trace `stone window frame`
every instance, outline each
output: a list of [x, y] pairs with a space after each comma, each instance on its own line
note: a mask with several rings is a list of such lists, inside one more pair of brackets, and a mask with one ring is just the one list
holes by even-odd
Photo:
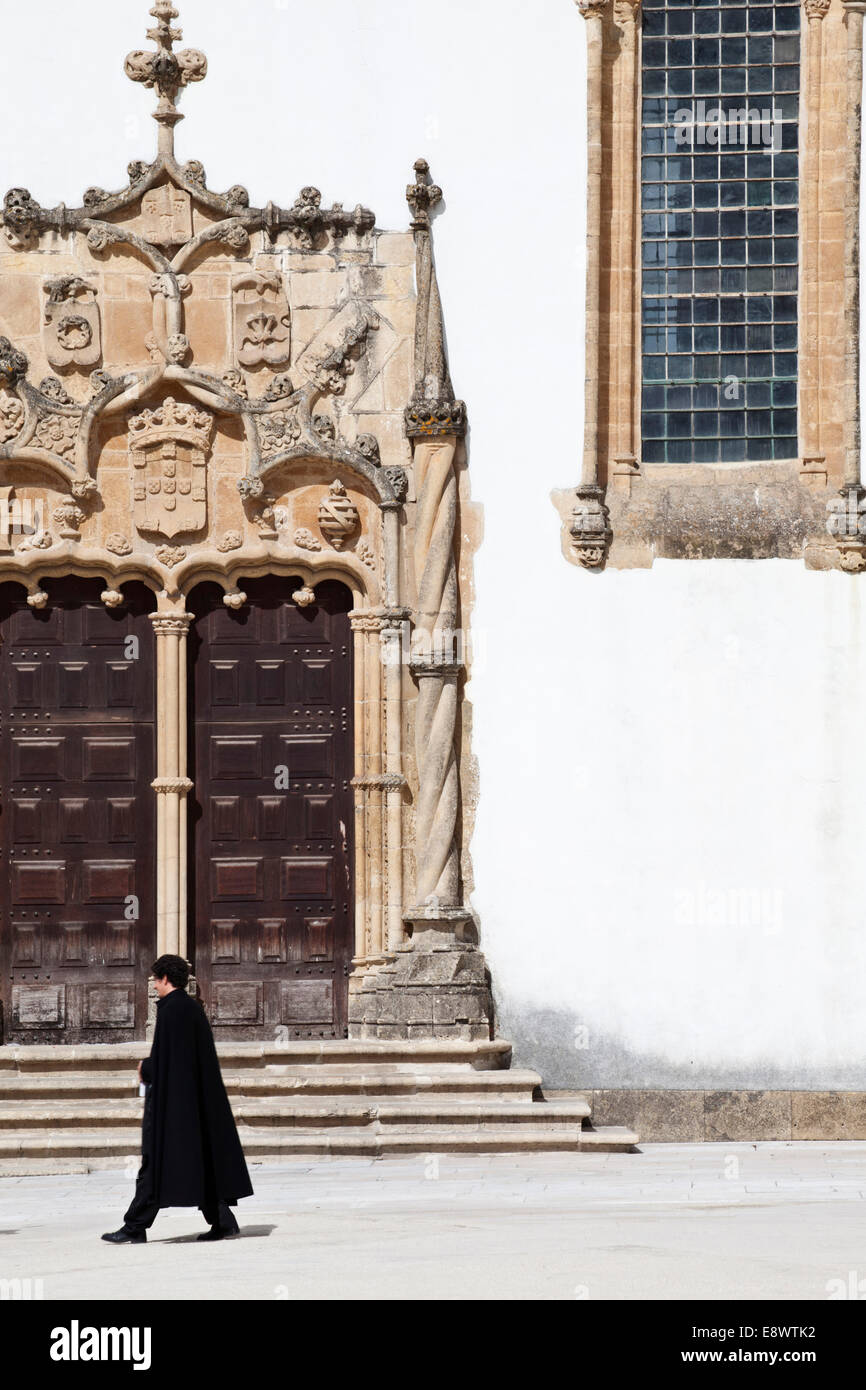
[[803, 558], [810, 569], [866, 570], [866, 492], [861, 483], [859, 397], [859, 277], [860, 113], [863, 72], [863, 17], [866, 0], [801, 0], [800, 195], [800, 269], [798, 321], [798, 458], [791, 462], [648, 464], [641, 459], [641, 239], [640, 234], [641, 0], [575, 0], [587, 26], [587, 177], [584, 441], [579, 483], [554, 497], [562, 519], [562, 549], [567, 560], [586, 569], [649, 567], [655, 558]]

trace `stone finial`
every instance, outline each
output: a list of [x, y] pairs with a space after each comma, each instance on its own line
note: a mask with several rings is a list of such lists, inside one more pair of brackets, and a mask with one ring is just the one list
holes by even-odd
[[466, 416], [464, 403], [455, 399], [448, 366], [441, 302], [433, 257], [430, 212], [442, 199], [442, 189], [432, 182], [428, 161], [420, 159], [415, 162], [416, 182], [407, 188], [407, 199], [413, 214], [412, 228], [415, 233], [418, 293], [415, 339], [415, 385], [411, 401], [405, 413], [406, 435], [411, 439], [427, 436], [460, 436], [466, 433]]
[[430, 227], [430, 210], [441, 202], [443, 195], [442, 189], [432, 181], [428, 162], [420, 157], [414, 164], [416, 180], [407, 187], [406, 197], [413, 215], [412, 230], [425, 229]]
[[160, 150], [165, 153], [173, 153], [173, 126], [183, 118], [176, 105], [181, 90], [190, 83], [203, 80], [207, 73], [207, 58], [200, 50], [187, 49], [174, 53], [174, 43], [182, 40], [182, 30], [172, 26], [171, 21], [178, 18], [178, 11], [169, 0], [157, 0], [150, 12], [157, 23], [148, 31], [147, 36], [156, 46], [156, 51], [136, 50], [127, 55], [124, 66], [126, 74], [131, 80], [156, 89], [159, 95], [159, 104], [154, 117], [160, 127]]

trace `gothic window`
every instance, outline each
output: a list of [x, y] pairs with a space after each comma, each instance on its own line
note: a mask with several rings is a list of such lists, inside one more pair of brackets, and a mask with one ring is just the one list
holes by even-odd
[[646, 462], [705, 463], [797, 459], [797, 370], [799, 6], [726, 3], [720, 6], [684, 5], [672, 0], [644, 0], [642, 63], [641, 197], [642, 207], [642, 457]]
[[860, 123], [864, 0], [708, 0], [578, 0], [587, 36], [587, 178], [584, 438], [579, 482], [558, 496], [565, 557], [586, 568], [648, 566], [657, 558], [802, 558], [810, 568], [866, 571], [866, 490], [861, 483], [859, 405], [859, 271]]

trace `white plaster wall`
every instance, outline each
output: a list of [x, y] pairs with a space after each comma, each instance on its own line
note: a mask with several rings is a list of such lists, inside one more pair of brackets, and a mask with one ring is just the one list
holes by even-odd
[[[866, 600], [861, 579], [810, 573], [794, 562], [658, 562], [652, 571], [588, 575], [564, 563], [550, 491], [577, 480], [581, 442], [584, 185], [584, 32], [572, 0], [320, 0], [308, 6], [297, 0], [187, 0], [180, 5], [186, 43], [206, 49], [211, 76], [184, 95], [178, 153], [203, 160], [214, 189], [245, 181], [254, 202], [291, 201], [311, 181], [331, 200], [372, 205], [382, 227], [406, 227], [405, 186], [417, 155], [426, 154], [448, 200], [435, 231], [455, 387], [470, 405], [472, 491], [485, 510], [485, 541], [477, 559], [477, 662], [471, 686], [482, 792], [472, 852], [485, 949], [493, 972], [502, 1030], [516, 1041], [518, 1061], [541, 1065], [548, 1082], [606, 1085], [863, 1086], [866, 868], [862, 848], [861, 804], [866, 786]], [[26, 185], [41, 202], [78, 204], [87, 184], [119, 187], [129, 159], [151, 156], [153, 96], [124, 79], [121, 59], [144, 41], [149, 0], [31, 0], [5, 14], [0, 67], [4, 114], [0, 186]]]

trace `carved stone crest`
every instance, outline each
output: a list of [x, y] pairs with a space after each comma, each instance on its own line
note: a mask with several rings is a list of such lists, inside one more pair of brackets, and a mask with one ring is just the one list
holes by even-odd
[[129, 422], [129, 450], [133, 473], [134, 518], [138, 530], [172, 538], [181, 533], [203, 530], [207, 522], [207, 460], [213, 428], [213, 417], [209, 412], [169, 397], [158, 407], [131, 418]]
[[193, 233], [191, 202], [189, 193], [170, 184], [166, 184], [144, 193], [142, 201], [143, 235], [146, 240], [157, 245], [181, 245], [188, 241]]
[[323, 497], [319, 509], [318, 518], [320, 531], [330, 545], [337, 550], [341, 550], [357, 529], [359, 522], [359, 513], [346, 491], [345, 486], [338, 480], [331, 484], [327, 495]]
[[72, 367], [93, 368], [101, 358], [101, 331], [96, 289], [79, 276], [60, 276], [45, 281], [43, 288], [47, 297], [44, 315], [44, 341], [47, 358], [52, 367], [63, 369]]
[[250, 273], [236, 278], [233, 284], [233, 308], [236, 355], [241, 367], [254, 368], [265, 366], [276, 367], [289, 363], [291, 349], [290, 312], [283, 281], [279, 274]]

